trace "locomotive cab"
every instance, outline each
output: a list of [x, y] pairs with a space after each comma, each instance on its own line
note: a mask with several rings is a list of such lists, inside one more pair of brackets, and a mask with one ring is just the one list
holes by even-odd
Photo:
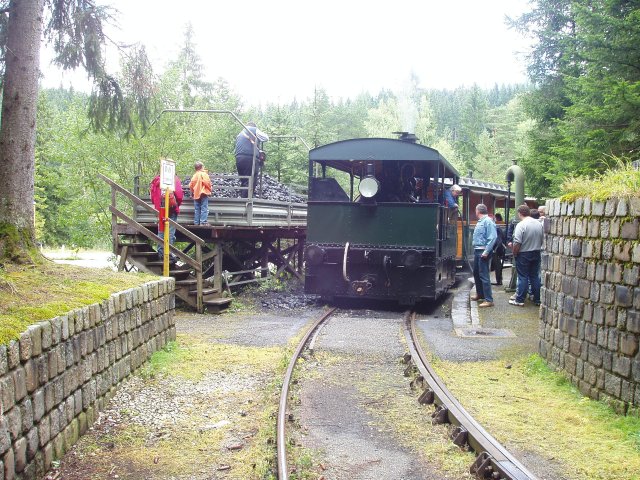
[[457, 227], [457, 210], [443, 206], [444, 190], [458, 179], [458, 172], [435, 150], [417, 143], [414, 135], [403, 140], [376, 138], [355, 139], [336, 142], [311, 150], [309, 156], [309, 181], [305, 281], [305, 291], [329, 298], [339, 297], [370, 298], [396, 300], [403, 304], [412, 304], [422, 299], [435, 299], [447, 291], [455, 282]]

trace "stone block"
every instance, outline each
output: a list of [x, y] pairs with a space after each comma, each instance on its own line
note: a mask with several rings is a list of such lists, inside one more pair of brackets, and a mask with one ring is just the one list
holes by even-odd
[[620, 331], [625, 331], [626, 327], [627, 317], [627, 309], [625, 308], [616, 308], [617, 319], [616, 324], [616, 328]]
[[4, 415], [0, 415], [0, 456], [4, 454], [7, 450], [11, 448], [11, 440], [8, 422]]
[[623, 242], [621, 243], [617, 243], [614, 245], [613, 256], [615, 259], [621, 262], [630, 262], [632, 253], [631, 250], [633, 245], [629, 242]]
[[622, 198], [621, 197], [618, 201], [616, 209], [615, 216], [622, 217], [624, 217], [628, 215], [629, 209], [629, 203], [626, 199]]
[[70, 335], [69, 326], [69, 319], [67, 315], [65, 315], [60, 317], [61, 327], [61, 341], [67, 341]]
[[615, 285], [615, 304], [622, 307], [631, 307], [633, 303], [632, 298], [632, 289], [627, 286], [623, 285]]
[[637, 383], [638, 383], [640, 387], [640, 359], [637, 359], [632, 361], [632, 379]]
[[54, 437], [52, 442], [53, 446], [54, 458], [60, 459], [64, 456], [65, 450], [64, 436], [60, 433]]
[[31, 357], [39, 356], [42, 352], [42, 328], [39, 324], [35, 324], [29, 326], [27, 331], [31, 337], [32, 347]]
[[623, 277], [623, 282], [627, 285], [633, 286], [637, 286], [639, 281], [640, 270], [637, 265], [632, 267], [628, 266], [624, 268]]
[[22, 437], [15, 442], [14, 446], [15, 464], [15, 468], [16, 472], [22, 472], [26, 466], [27, 460], [27, 442], [26, 438]]
[[619, 332], [614, 328], [609, 328], [607, 332], [607, 341], [608, 339], [607, 348], [612, 352], [618, 352]]
[[42, 421], [38, 424], [38, 428], [39, 442], [40, 447], [44, 447], [48, 443], [51, 438], [51, 424], [50, 419], [51, 421], [50, 415], [43, 417]]
[[627, 320], [626, 329], [628, 332], [637, 334], [640, 333], [640, 312], [633, 310], [629, 310], [627, 313]]
[[612, 367], [613, 372], [618, 374], [623, 377], [628, 378], [631, 376], [631, 359], [627, 357], [619, 356], [615, 355], [613, 358], [613, 369]]
[[13, 449], [9, 449], [4, 455], [3, 459], [4, 467], [4, 480], [15, 480], [15, 460], [14, 453]]
[[36, 364], [37, 376], [37, 382], [38, 386], [45, 384], [49, 379], [49, 374], [48, 357], [47, 353], [44, 353], [35, 359]]
[[624, 333], [620, 332], [620, 353], [631, 357], [635, 355], [638, 351], [639, 347], [639, 339], [637, 334], [629, 333]]
[[627, 381], [623, 380], [622, 382], [621, 389], [621, 394], [620, 398], [623, 402], [628, 403], [632, 402], [633, 401], [633, 397], [634, 385]]
[[568, 357], [572, 355], [576, 357], [578, 357], [581, 355], [582, 351], [583, 342], [573, 337], [569, 339], [569, 353], [572, 353]]
[[[564, 299], [562, 312], [567, 315], [573, 316], [574, 312], [575, 300], [573, 297], [567, 296]], [[576, 335], [570, 332], [570, 334], [575, 336]]]
[[605, 372], [604, 379], [604, 390], [610, 395], [616, 398], [620, 397], [621, 385], [621, 378], [611, 373]]
[[615, 286], [609, 283], [605, 283], [600, 286], [600, 302], [609, 305], [614, 303], [615, 297]]
[[7, 348], [6, 345], [0, 345], [0, 376], [4, 375], [8, 370]]
[[22, 431], [22, 419], [20, 409], [17, 407], [13, 407], [9, 412], [5, 412], [5, 416], [7, 423], [11, 439], [14, 441], [21, 435]]
[[5, 412], [12, 408], [15, 403], [15, 390], [13, 376], [12, 374], [9, 374], [0, 378], [0, 405], [2, 408], [2, 412]]
[[20, 358], [21, 361], [25, 361], [31, 358], [32, 354], [33, 344], [31, 336], [28, 331], [27, 331], [20, 334], [19, 340]]
[[618, 204], [618, 200], [614, 198], [612, 198], [607, 200], [605, 204], [604, 215], [608, 217], [613, 217], [616, 213]]
[[34, 427], [28, 432], [25, 437], [27, 442], [27, 460], [29, 461], [33, 459], [38, 451], [39, 443], [39, 438], [38, 431], [36, 427]]
[[33, 427], [34, 421], [34, 416], [33, 411], [32, 402], [30, 398], [26, 398], [17, 408], [19, 408], [21, 413], [22, 419], [22, 432], [27, 432]]
[[604, 215], [605, 207], [605, 203], [601, 201], [593, 201], [591, 205], [591, 215], [594, 216], [602, 216]]
[[55, 346], [61, 341], [62, 337], [62, 320], [60, 317], [56, 317], [52, 319], [51, 318], [50, 322], [52, 330], [52, 335], [51, 339], [52, 343], [51, 346]]
[[35, 391], [32, 397], [33, 414], [33, 418], [34, 422], [39, 422], [44, 415], [45, 411], [45, 398], [44, 389], [40, 389]]
[[37, 388], [38, 384], [38, 380], [37, 367], [36, 363], [33, 359], [29, 359], [24, 365], [25, 384], [27, 392], [31, 393]]
[[18, 366], [12, 373], [14, 386], [15, 398], [16, 402], [19, 401], [26, 396], [27, 392], [25, 370], [22, 366]]
[[635, 219], [622, 223], [620, 235], [622, 239], [631, 240], [638, 240], [638, 234], [639, 222], [637, 218], [633, 218]]
[[613, 218], [615, 219], [611, 220], [611, 224], [609, 230], [609, 234], [610, 238], [614, 239], [616, 238], [620, 238], [620, 227], [622, 224], [622, 219], [618, 218]]

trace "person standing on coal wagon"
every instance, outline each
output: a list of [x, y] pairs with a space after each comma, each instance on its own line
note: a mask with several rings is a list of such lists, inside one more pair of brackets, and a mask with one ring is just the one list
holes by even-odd
[[[159, 212], [158, 235], [161, 240], [157, 249], [159, 259], [163, 261], [164, 255], [164, 237], [165, 203], [165, 193], [162, 189], [160, 183], [160, 175], [157, 175], [152, 181], [150, 185], [150, 192], [151, 200], [154, 206]], [[184, 196], [181, 181], [176, 174], [174, 177], [174, 187], [172, 191], [170, 189], [169, 200], [169, 220], [177, 221], [180, 206]], [[175, 226], [169, 225], [169, 243], [172, 245], [175, 241]], [[176, 263], [177, 257], [170, 253], [170, 263]]]
[[202, 162], [199, 161], [194, 164], [195, 173], [191, 179], [189, 185], [194, 201], [194, 225], [208, 225], [208, 204], [211, 193], [212, 186], [210, 177]]
[[[237, 171], [239, 176], [250, 177], [253, 170], [253, 190], [252, 195], [255, 190], [260, 169], [264, 161], [264, 153], [262, 149], [263, 143], [269, 140], [268, 135], [257, 128], [256, 124], [251, 120], [244, 129], [238, 134], [236, 138], [234, 154], [236, 159], [236, 163]], [[240, 192], [240, 198], [248, 198], [248, 192], [249, 178], [241, 178], [240, 183], [242, 188]]]

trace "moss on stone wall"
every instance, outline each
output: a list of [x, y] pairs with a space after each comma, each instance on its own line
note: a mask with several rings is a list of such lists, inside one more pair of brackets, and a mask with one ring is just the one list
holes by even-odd
[[76, 308], [105, 300], [113, 293], [140, 285], [156, 278], [148, 275], [119, 273], [104, 269], [81, 268], [45, 262], [34, 265], [6, 264], [0, 268], [0, 345], [17, 338], [29, 325], [64, 314]]
[[572, 202], [578, 198], [588, 198], [598, 201], [604, 201], [611, 198], [640, 198], [640, 171], [636, 170], [629, 164], [621, 164], [594, 177], [571, 177], [565, 180], [561, 186], [561, 201]]

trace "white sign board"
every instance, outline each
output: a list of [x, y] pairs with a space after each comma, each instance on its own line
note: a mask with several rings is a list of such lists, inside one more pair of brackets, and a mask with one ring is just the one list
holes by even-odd
[[173, 190], [174, 188], [175, 166], [175, 162], [171, 160], [167, 159], [161, 159], [160, 181], [160, 185], [162, 189], [167, 189]]

